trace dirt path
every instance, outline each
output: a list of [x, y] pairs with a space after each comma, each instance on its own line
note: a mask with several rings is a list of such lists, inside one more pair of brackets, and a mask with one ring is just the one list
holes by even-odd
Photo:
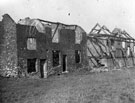
[[80, 73], [82, 74], [77, 73], [69, 74], [58, 76], [54, 76], [50, 77], [47, 79], [31, 79], [29, 78], [17, 79], [9, 78], [11, 79], [3, 78], [5, 79], [0, 79], [0, 103], [135, 103], [135, 72], [134, 68], [129, 70], [115, 71], [99, 73]]

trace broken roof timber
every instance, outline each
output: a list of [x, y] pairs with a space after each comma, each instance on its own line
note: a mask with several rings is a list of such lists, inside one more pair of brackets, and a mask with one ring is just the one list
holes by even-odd
[[65, 26], [79, 26], [77, 25], [71, 25], [58, 22], [53, 22], [40, 19], [36, 19], [42, 22], [44, 22], [54, 24], [61, 24]]
[[135, 42], [135, 39], [128, 34], [125, 30], [122, 31], [121, 29], [117, 28], [115, 28], [112, 32], [104, 25], [102, 26], [97, 23], [92, 29], [88, 35], [90, 37], [101, 37], [99, 38], [104, 37], [112, 37], [117, 39], [130, 40], [134, 40]]
[[[100, 39], [105, 40], [109, 38], [113, 38], [118, 40], [122, 40], [126, 41], [127, 40], [131, 40], [135, 41], [135, 39], [133, 38], [128, 38], [118, 37], [111, 35], [104, 34], [100, 35], [96, 35], [94, 34], [90, 36], [87, 36], [87, 38], [96, 38]], [[101, 39], [101, 37], [102, 37], [102, 38]], [[104, 38], [103, 39], [103, 37], [104, 37]], [[106, 39], [106, 37], [107, 37], [107, 38]]]
[[[94, 34], [101, 34], [102, 31], [104, 34], [106, 34], [110, 35], [111, 33], [109, 29], [105, 26], [104, 25], [102, 26], [97, 23], [92, 29], [89, 34], [89, 35]], [[97, 33], [94, 33], [95, 32]]]

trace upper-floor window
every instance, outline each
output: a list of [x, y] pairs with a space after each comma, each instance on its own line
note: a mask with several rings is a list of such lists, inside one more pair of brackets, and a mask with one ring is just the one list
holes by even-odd
[[30, 50], [36, 50], [37, 46], [36, 48], [36, 39], [34, 38], [28, 38], [27, 41], [27, 49]]
[[82, 33], [79, 31], [75, 31], [75, 44], [80, 44], [82, 40]]
[[58, 29], [52, 36], [52, 42], [55, 43], [59, 43], [59, 37], [60, 33], [59, 35], [60, 31]]
[[60, 37], [59, 39], [60, 33], [60, 29], [59, 25], [55, 25], [55, 27], [52, 27], [52, 42], [55, 43], [59, 43], [59, 41]]

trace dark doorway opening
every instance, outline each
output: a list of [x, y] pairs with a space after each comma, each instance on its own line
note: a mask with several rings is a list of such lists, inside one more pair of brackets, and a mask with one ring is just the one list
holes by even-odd
[[46, 63], [46, 59], [40, 59], [40, 70], [41, 78], [44, 78], [44, 72], [46, 72], [47, 66], [45, 63]]
[[79, 50], [75, 50], [75, 61], [76, 63], [80, 63], [81, 61], [81, 52]]
[[36, 58], [32, 59], [27, 59], [27, 69], [28, 67], [27, 72], [29, 73], [36, 72]]
[[54, 50], [52, 51], [53, 55], [53, 67], [59, 66], [60, 64], [60, 51], [56, 50]]
[[63, 72], [67, 71], [67, 55], [63, 55]]

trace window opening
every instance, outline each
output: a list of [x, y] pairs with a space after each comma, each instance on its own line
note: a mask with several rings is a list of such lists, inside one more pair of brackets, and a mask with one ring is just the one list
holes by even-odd
[[36, 72], [36, 58], [32, 59], [27, 59], [27, 72], [29, 73]]
[[76, 63], [80, 63], [81, 61], [81, 52], [79, 50], [75, 50], [75, 61]]
[[36, 50], [36, 39], [34, 38], [28, 38], [27, 41], [27, 49], [30, 50]]

